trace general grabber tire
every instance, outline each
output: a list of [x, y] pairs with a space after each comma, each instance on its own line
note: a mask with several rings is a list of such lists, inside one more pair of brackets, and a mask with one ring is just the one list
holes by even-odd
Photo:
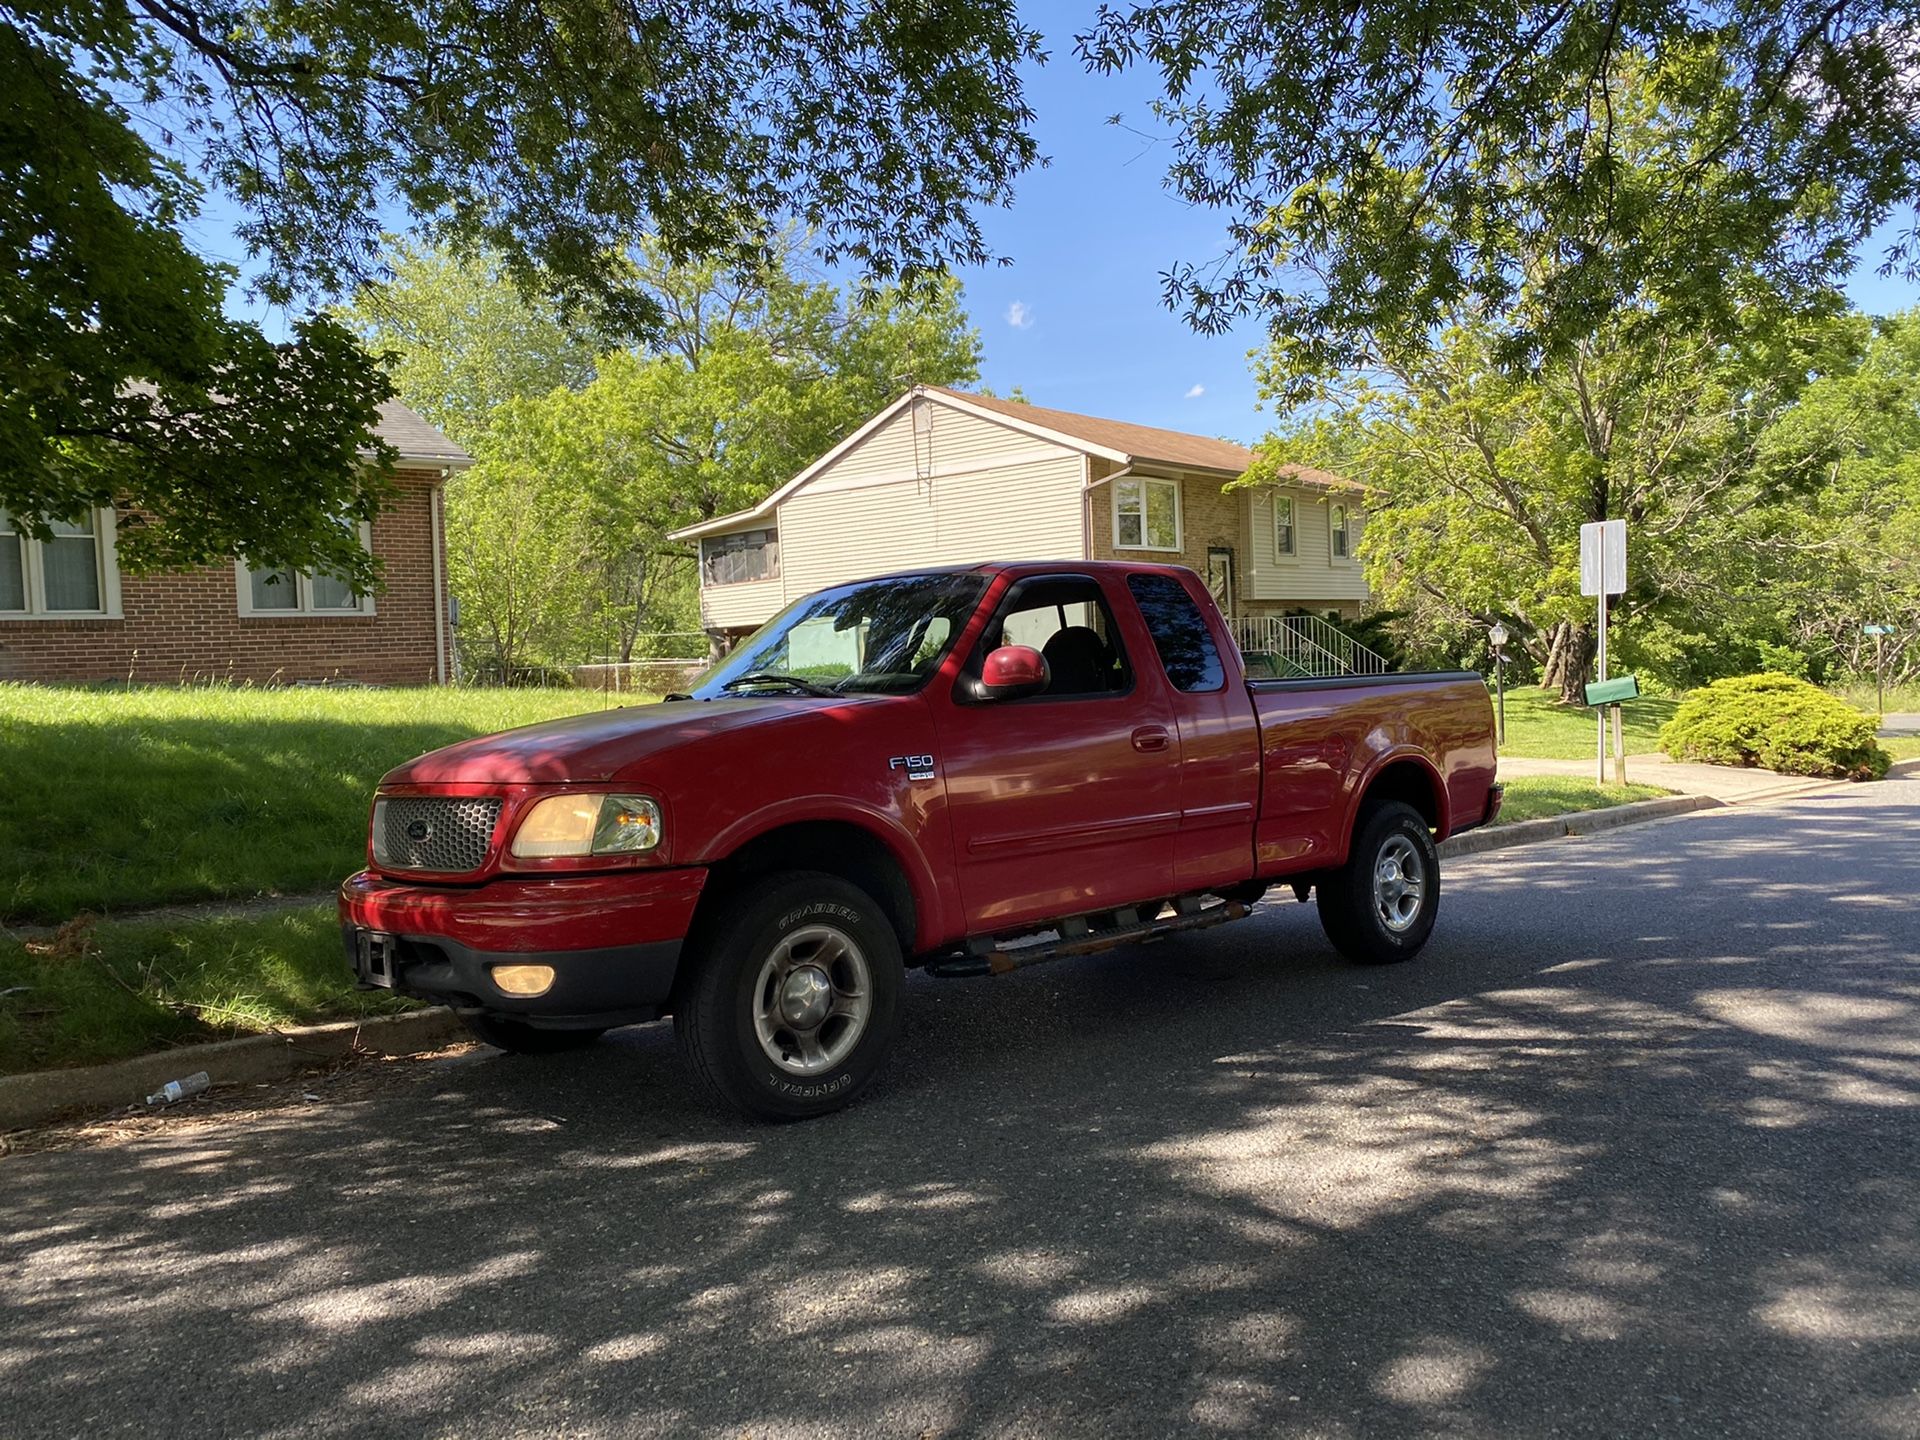
[[1327, 937], [1345, 957], [1360, 964], [1388, 964], [1412, 959], [1429, 939], [1438, 912], [1440, 877], [1437, 850], [1426, 821], [1415, 809], [1401, 802], [1386, 802], [1362, 810], [1347, 863], [1317, 884], [1319, 913]]
[[868, 893], [837, 877], [816, 872], [791, 872], [765, 879], [729, 900], [725, 916], [702, 943], [675, 1009], [676, 1034], [690, 1069], [720, 1107], [763, 1120], [788, 1121], [826, 1114], [850, 1103], [869, 1084], [896, 1035], [903, 976], [901, 947], [890, 922]]
[[593, 1043], [604, 1033], [604, 1029], [541, 1029], [522, 1022], [480, 1013], [461, 1015], [463, 1022], [474, 1037], [484, 1043], [511, 1053], [530, 1055], [551, 1054], [580, 1049]]

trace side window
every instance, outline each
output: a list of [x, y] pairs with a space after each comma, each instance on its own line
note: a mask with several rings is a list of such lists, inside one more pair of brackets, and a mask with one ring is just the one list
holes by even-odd
[[1002, 645], [1026, 645], [1039, 651], [1047, 661], [1051, 680], [1039, 698], [1062, 698], [1114, 694], [1127, 690], [1131, 676], [1117, 630], [1097, 583], [1088, 577], [1041, 577], [1018, 585], [988, 628], [969, 665], [969, 672], [977, 677], [986, 654]]
[[1128, 577], [1129, 588], [1141, 610], [1168, 678], [1177, 690], [1190, 693], [1220, 690], [1225, 684], [1225, 673], [1215, 641], [1198, 604], [1179, 581], [1167, 575], [1136, 574]]

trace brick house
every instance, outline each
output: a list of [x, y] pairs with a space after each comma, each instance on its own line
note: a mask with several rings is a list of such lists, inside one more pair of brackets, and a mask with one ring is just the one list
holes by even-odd
[[723, 642], [753, 630], [793, 599], [830, 584], [911, 566], [997, 560], [1132, 558], [1186, 564], [1204, 577], [1243, 638], [1270, 617], [1296, 608], [1357, 616], [1369, 596], [1356, 552], [1363, 519], [1363, 488], [1328, 473], [1294, 466], [1278, 484], [1228, 492], [1223, 487], [1246, 471], [1254, 452], [1230, 442], [922, 385], [906, 393], [755, 507], [675, 532], [701, 545], [701, 609], [704, 628]]
[[375, 594], [357, 598], [332, 576], [250, 570], [240, 562], [164, 574], [122, 574], [115, 552], [115, 513], [102, 507], [80, 524], [60, 524], [50, 543], [19, 535], [0, 509], [0, 681], [90, 682], [107, 680], [165, 682], [223, 679], [282, 682], [340, 680], [393, 684], [443, 683], [449, 672], [449, 630], [441, 490], [448, 476], [472, 463], [467, 453], [408, 408], [390, 401], [382, 406], [377, 433], [397, 450], [395, 499], [363, 532], [363, 541], [383, 563], [383, 584]]

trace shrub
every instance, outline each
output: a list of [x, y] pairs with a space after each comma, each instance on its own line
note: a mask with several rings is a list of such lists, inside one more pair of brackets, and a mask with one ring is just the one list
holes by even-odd
[[1673, 758], [1743, 766], [1758, 766], [1787, 774], [1857, 779], [1879, 778], [1887, 772], [1891, 757], [1876, 743], [1874, 719], [1806, 681], [1776, 672], [1719, 680], [1689, 695], [1660, 733], [1660, 747]]

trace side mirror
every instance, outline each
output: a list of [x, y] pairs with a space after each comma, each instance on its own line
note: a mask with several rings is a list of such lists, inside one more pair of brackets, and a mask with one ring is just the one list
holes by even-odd
[[1004, 645], [986, 655], [980, 677], [973, 687], [975, 698], [984, 701], [1013, 699], [1037, 693], [1045, 688], [1050, 678], [1049, 666], [1039, 651], [1024, 645]]

